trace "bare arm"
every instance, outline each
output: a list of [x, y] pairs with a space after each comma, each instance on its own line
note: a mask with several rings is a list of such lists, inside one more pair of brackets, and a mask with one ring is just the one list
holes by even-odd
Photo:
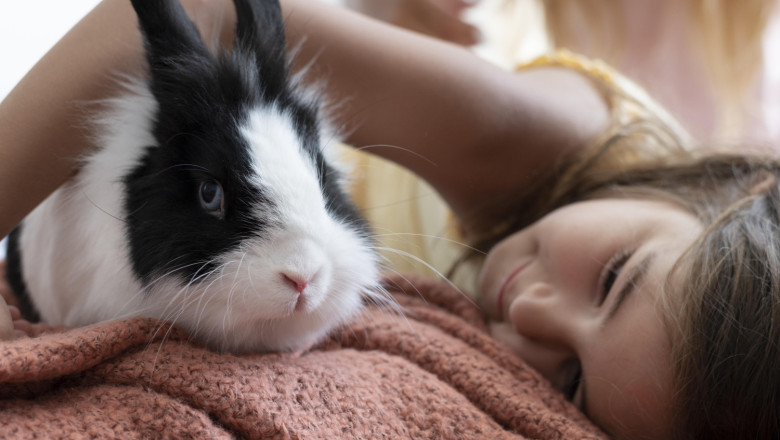
[[336, 14], [329, 7], [306, 0], [289, 0], [284, 3], [291, 44], [298, 44], [304, 38], [300, 59], [304, 62], [316, 55], [313, 76], [326, 78], [329, 93], [342, 105], [339, 110], [347, 127], [356, 130], [349, 140], [358, 147], [384, 143], [401, 148], [372, 147], [370, 151], [404, 165], [431, 183], [459, 215], [463, 213], [490, 194], [511, 192], [527, 184], [534, 171], [547, 166], [564, 155], [581, 148], [605, 131], [610, 116], [601, 96], [579, 73], [558, 69], [541, 69], [518, 73], [504, 71], [480, 59], [464, 48], [397, 29], [348, 12]]
[[[393, 148], [372, 148], [373, 152], [400, 163], [428, 180], [459, 213], [487, 194], [512, 190], [523, 185], [534, 170], [545, 166], [566, 152], [578, 149], [603, 130], [607, 120], [606, 110], [597, 93], [577, 74], [563, 71], [510, 74], [483, 62], [465, 49], [394, 28], [352, 13], [311, 0], [282, 0], [291, 45], [303, 44], [298, 59], [303, 63], [316, 55], [313, 74], [325, 76], [330, 97], [341, 104], [342, 123], [355, 130], [349, 140], [357, 146], [377, 144], [397, 145], [416, 154]], [[88, 132], [83, 126], [82, 104], [114, 94], [113, 72], [136, 72], [143, 64], [140, 38], [129, 0], [104, 0], [42, 59], [0, 105], [0, 234], [5, 234], [73, 172], [74, 160], [89, 148]], [[217, 29], [226, 29], [221, 38], [228, 42], [235, 18], [229, 0], [182, 0], [209, 40]]]

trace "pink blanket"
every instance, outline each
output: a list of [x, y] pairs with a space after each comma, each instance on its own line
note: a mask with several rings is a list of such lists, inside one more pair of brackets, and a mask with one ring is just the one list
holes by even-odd
[[187, 340], [185, 333], [151, 320], [138, 318], [98, 324], [94, 326], [47, 333], [33, 338], [0, 342], [0, 438], [273, 438], [330, 439], [343, 438], [516, 439], [520, 438], [551, 439], [606, 438], [537, 374], [489, 336], [478, 310], [465, 298], [444, 284], [420, 278], [387, 280], [406, 316], [371, 308], [317, 346], [298, 354], [219, 355]]

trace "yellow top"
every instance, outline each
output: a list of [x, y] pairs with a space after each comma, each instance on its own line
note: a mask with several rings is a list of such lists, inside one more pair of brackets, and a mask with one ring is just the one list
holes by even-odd
[[693, 144], [692, 138], [682, 126], [659, 104], [646, 93], [644, 89], [618, 72], [606, 63], [597, 59], [592, 59], [561, 49], [538, 57], [529, 62], [518, 65], [516, 71], [537, 67], [555, 66], [575, 70], [585, 75], [602, 91], [612, 112], [613, 122], [611, 132], [617, 131], [635, 122], [651, 120], [656, 121], [669, 130], [670, 134], [676, 137], [679, 144], [687, 148]]

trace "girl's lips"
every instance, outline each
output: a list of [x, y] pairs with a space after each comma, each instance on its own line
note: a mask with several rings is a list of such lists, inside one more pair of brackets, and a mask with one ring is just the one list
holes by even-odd
[[524, 269], [530, 264], [530, 261], [526, 261], [509, 274], [509, 275], [503, 283], [498, 293], [497, 298], [498, 313], [503, 316], [503, 300], [508, 286], [513, 279]]

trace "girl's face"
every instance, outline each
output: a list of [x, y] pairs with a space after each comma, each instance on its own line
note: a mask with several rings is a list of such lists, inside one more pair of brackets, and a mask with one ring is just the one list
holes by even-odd
[[[613, 436], [629, 438], [667, 438], [671, 429], [673, 388], [670, 336], [664, 323], [659, 300], [668, 274], [681, 255], [703, 231], [702, 225], [690, 214], [670, 204], [648, 200], [603, 199], [576, 203], [554, 211], [535, 223], [500, 242], [488, 255], [479, 278], [480, 300], [487, 313], [499, 323], [493, 325], [494, 336], [514, 348], [521, 357], [564, 393], [595, 422]], [[682, 280], [671, 278], [671, 289]]]

